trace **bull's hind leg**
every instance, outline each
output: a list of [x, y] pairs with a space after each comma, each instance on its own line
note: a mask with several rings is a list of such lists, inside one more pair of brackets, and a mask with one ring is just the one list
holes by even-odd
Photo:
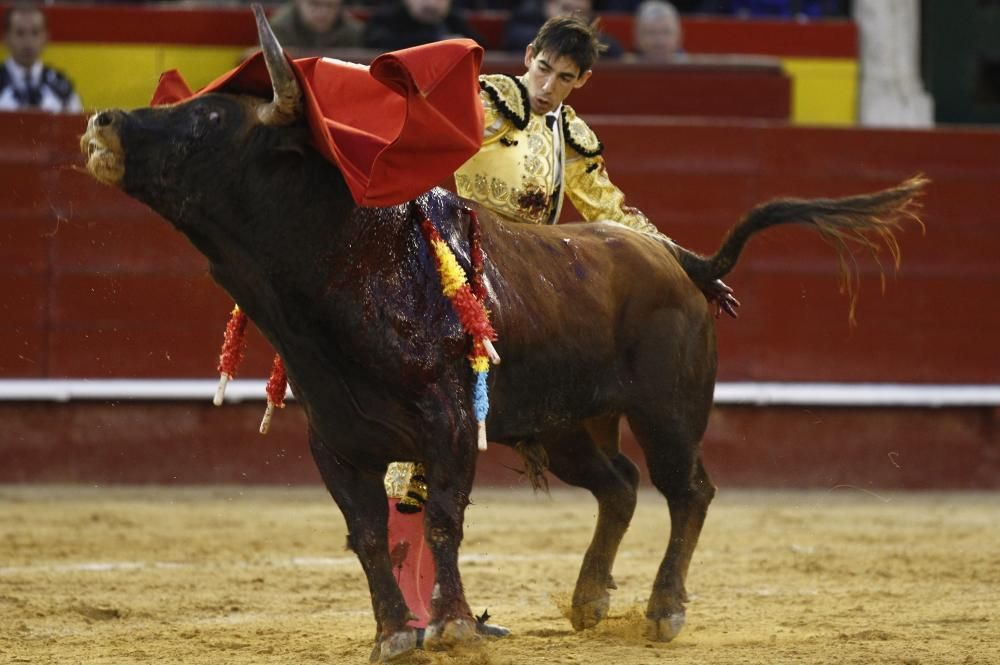
[[608, 588], [616, 588], [612, 576], [612, 568], [621, 541], [634, 513], [639, 475], [636, 466], [618, 451], [618, 416], [605, 422], [595, 423], [590, 433], [582, 428], [547, 437], [542, 441], [548, 455], [549, 469], [563, 481], [589, 490], [598, 501], [598, 517], [592, 541], [585, 554], [572, 599], [571, 623], [576, 631], [591, 627], [604, 619], [608, 612], [610, 600]]
[[388, 515], [383, 476], [361, 472], [341, 461], [314, 432], [310, 432], [311, 451], [327, 488], [344, 515], [348, 531], [348, 545], [358, 556], [368, 581], [377, 628], [375, 645], [370, 660], [388, 660], [416, 648], [416, 631], [406, 625], [411, 615], [393, 576], [388, 546], [387, 520]]
[[647, 608], [647, 635], [651, 640], [668, 641], [674, 638], [684, 625], [687, 596], [685, 585], [689, 565], [703, 526], [709, 505], [716, 492], [703, 466], [699, 450], [700, 431], [697, 436], [680, 428], [675, 432], [654, 431], [639, 419], [629, 421], [645, 453], [652, 483], [667, 498], [671, 520], [670, 541], [656, 576]]

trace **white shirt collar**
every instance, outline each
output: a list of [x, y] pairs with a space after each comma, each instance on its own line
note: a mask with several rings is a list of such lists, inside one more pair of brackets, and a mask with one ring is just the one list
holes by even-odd
[[[25, 73], [25, 69], [14, 61], [13, 57], [8, 57], [4, 63], [7, 69], [14, 87], [21, 88], [25, 88], [27, 83]], [[40, 84], [43, 65], [41, 61], [36, 61], [28, 70], [31, 82]]]

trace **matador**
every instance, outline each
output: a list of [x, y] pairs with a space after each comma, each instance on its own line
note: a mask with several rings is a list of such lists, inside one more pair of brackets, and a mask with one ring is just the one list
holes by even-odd
[[[574, 90], [583, 86], [593, 74], [591, 67], [602, 49], [594, 27], [575, 16], [560, 16], [546, 22], [525, 52], [526, 73], [520, 77], [498, 74], [479, 76], [480, 96], [484, 111], [484, 134], [481, 149], [454, 173], [458, 195], [476, 202], [512, 223], [557, 224], [566, 196], [585, 221], [615, 221], [643, 233], [656, 235], [669, 245], [681, 261], [688, 252], [661, 234], [640, 210], [626, 205], [624, 193], [610, 181], [602, 154], [604, 147], [593, 130], [563, 101]], [[390, 548], [411, 553], [399, 561], [397, 580], [418, 620], [412, 624], [419, 628], [428, 613], [433, 584], [433, 566], [416, 563], [423, 549], [421, 511], [427, 492], [422, 464], [399, 462], [389, 465], [385, 483], [390, 502]], [[711, 302], [734, 317], [739, 304], [728, 287], [718, 282], [700, 286]], [[493, 627], [481, 623], [481, 631], [489, 633]], [[418, 607], [426, 598], [427, 608]]]

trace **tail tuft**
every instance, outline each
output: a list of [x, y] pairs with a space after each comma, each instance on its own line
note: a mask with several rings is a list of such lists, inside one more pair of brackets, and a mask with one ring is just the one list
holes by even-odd
[[915, 221], [924, 231], [924, 225], [918, 215], [921, 205], [919, 199], [930, 180], [921, 175], [917, 175], [892, 188], [869, 194], [833, 199], [803, 199], [785, 198], [773, 200], [754, 208], [726, 234], [720, 248], [713, 256], [700, 260], [686, 261], [684, 266], [692, 280], [698, 283], [707, 283], [724, 276], [733, 269], [745, 244], [753, 234], [768, 228], [789, 223], [806, 224], [816, 229], [824, 240], [837, 250], [840, 268], [842, 289], [850, 300], [849, 320], [853, 326], [860, 279], [857, 251], [871, 255], [879, 267], [884, 291], [885, 271], [878, 255], [883, 246], [889, 251], [894, 270], [900, 267], [901, 253], [896, 235], [905, 221]]

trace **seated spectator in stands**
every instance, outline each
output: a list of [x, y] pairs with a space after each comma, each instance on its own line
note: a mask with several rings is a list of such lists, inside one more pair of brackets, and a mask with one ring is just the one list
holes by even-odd
[[363, 24], [345, 11], [343, 0], [288, 0], [269, 20], [275, 34], [281, 44], [286, 47], [306, 49], [357, 48], [363, 45]]
[[485, 10], [500, 11], [509, 11], [511, 3], [510, 0], [453, 0], [453, 7], [466, 11], [481, 11]]
[[682, 42], [683, 34], [679, 15], [675, 7], [665, 0], [644, 0], [637, 9], [634, 20], [634, 34], [635, 58], [645, 61], [674, 61], [683, 57]]
[[82, 111], [82, 105], [70, 80], [58, 71], [42, 64], [41, 56], [48, 39], [46, 18], [41, 9], [33, 3], [22, 2], [12, 5], [4, 15], [5, 44], [10, 54], [0, 69], [0, 110], [10, 111], [35, 109], [44, 111], [76, 113]]
[[819, 18], [845, 16], [847, 12], [844, 0], [705, 0], [701, 10], [708, 13], [729, 14], [746, 17]]
[[[623, 13], [634, 14], [643, 0], [595, 0], [594, 10], [603, 13]], [[680, 14], [701, 12], [706, 0], [673, 0], [673, 4]]]
[[461, 15], [451, 7], [451, 0], [399, 0], [375, 11], [368, 20], [364, 32], [364, 43], [366, 47], [386, 51], [395, 50], [456, 37], [468, 37], [482, 44], [482, 38], [472, 30]]
[[[594, 20], [593, 0], [523, 0], [518, 8], [513, 11], [505, 29], [503, 48], [508, 51], [523, 52], [532, 41], [540, 28], [550, 18], [575, 14], [580, 16], [588, 22]], [[614, 37], [602, 32], [599, 36], [601, 42], [607, 46], [605, 57], [620, 57], [625, 52], [621, 45]]]

